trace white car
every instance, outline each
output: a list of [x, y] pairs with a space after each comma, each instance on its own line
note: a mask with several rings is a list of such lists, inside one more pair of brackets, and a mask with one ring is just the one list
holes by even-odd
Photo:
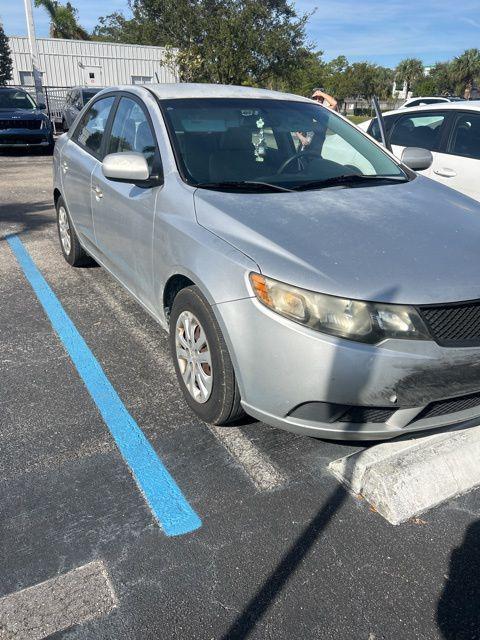
[[401, 109], [427, 105], [438, 103], [458, 102], [463, 100], [462, 98], [454, 96], [445, 97], [431, 96], [425, 97], [418, 97], [410, 98], [399, 108]]
[[[399, 159], [405, 147], [418, 147], [428, 149], [433, 154], [433, 162], [430, 168], [420, 173], [480, 201], [480, 101], [463, 101], [437, 104], [393, 111], [383, 114], [388, 138], [393, 152]], [[382, 141], [378, 124], [375, 118], [359, 124], [360, 128], [367, 132], [378, 141]]]

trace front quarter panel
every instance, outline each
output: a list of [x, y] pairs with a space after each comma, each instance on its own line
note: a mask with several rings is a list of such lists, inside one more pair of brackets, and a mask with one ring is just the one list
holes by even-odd
[[194, 190], [178, 181], [176, 185], [169, 184], [157, 202], [153, 242], [154, 250], [153, 255], [156, 298], [162, 324], [167, 322], [163, 306], [163, 295], [165, 287], [170, 278], [176, 275], [182, 275], [193, 281], [201, 290], [212, 306], [226, 302], [253, 296], [247, 285], [246, 275], [251, 271], [260, 269], [255, 262], [228, 243], [198, 224], [194, 210]]

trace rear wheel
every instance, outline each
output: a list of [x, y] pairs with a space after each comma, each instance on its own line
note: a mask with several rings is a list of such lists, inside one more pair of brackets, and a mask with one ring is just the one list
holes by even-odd
[[57, 218], [57, 226], [62, 253], [69, 264], [76, 267], [87, 266], [94, 263], [93, 259], [89, 256], [79, 243], [78, 238], [73, 227], [63, 198], [59, 197], [56, 204]]
[[210, 306], [196, 285], [181, 290], [175, 298], [170, 318], [170, 349], [180, 387], [187, 402], [196, 414], [204, 421], [218, 425], [227, 424], [245, 415], [240, 403], [240, 396], [232, 363], [221, 330]]

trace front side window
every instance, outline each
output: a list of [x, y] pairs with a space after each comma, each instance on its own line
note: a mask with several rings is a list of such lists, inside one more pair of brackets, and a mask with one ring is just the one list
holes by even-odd
[[152, 171], [156, 150], [156, 143], [155, 138], [145, 113], [141, 107], [136, 101], [123, 97], [121, 99], [114, 118], [111, 132], [111, 136], [108, 147], [108, 153], [136, 152], [141, 154], [146, 158], [150, 171]]
[[19, 109], [34, 110], [36, 107], [34, 100], [24, 91], [13, 89], [2, 89], [0, 92], [0, 109]]
[[476, 159], [480, 159], [480, 114], [476, 113], [466, 113], [458, 116], [455, 123], [452, 134], [448, 150], [448, 153], [455, 155]]
[[77, 142], [94, 155], [98, 155], [100, 151], [107, 121], [112, 107], [115, 100], [115, 96], [109, 96], [95, 102], [86, 112], [81, 119], [74, 133], [73, 140]]
[[433, 113], [418, 115], [406, 115], [401, 117], [395, 122], [390, 139], [391, 144], [404, 147], [420, 147], [432, 151], [436, 151], [439, 147], [445, 119], [445, 113]]
[[261, 99], [201, 98], [162, 101], [163, 112], [181, 170], [189, 183], [195, 185], [255, 182], [262, 182], [282, 188], [315, 188], [314, 184], [351, 175], [358, 177], [407, 179], [399, 166], [381, 149], [356, 128], [331, 111], [307, 102]]

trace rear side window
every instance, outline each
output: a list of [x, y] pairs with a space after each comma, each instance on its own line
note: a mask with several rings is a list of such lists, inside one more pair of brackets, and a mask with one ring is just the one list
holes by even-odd
[[441, 103], [447, 101], [445, 100], [433, 98], [430, 99], [426, 98], [428, 99], [423, 99], [415, 100], [407, 105], [408, 108], [416, 106], [420, 106], [424, 105]]
[[395, 122], [390, 138], [391, 144], [406, 147], [418, 147], [433, 151], [438, 150], [443, 130], [445, 118], [445, 113], [435, 113], [416, 115], [405, 115], [401, 117]]
[[136, 152], [142, 154], [146, 159], [151, 173], [152, 171], [156, 150], [156, 143], [155, 138], [145, 113], [141, 106], [135, 101], [128, 98], [121, 98], [113, 122], [111, 132], [111, 137], [108, 146], [108, 153]]
[[83, 147], [93, 155], [98, 156], [100, 151], [107, 121], [112, 107], [115, 100], [115, 96], [109, 96], [95, 102], [86, 112], [81, 119], [73, 135], [73, 140]]
[[480, 114], [473, 113], [461, 114], [457, 117], [449, 144], [448, 153], [455, 155], [476, 159], [480, 159]]

